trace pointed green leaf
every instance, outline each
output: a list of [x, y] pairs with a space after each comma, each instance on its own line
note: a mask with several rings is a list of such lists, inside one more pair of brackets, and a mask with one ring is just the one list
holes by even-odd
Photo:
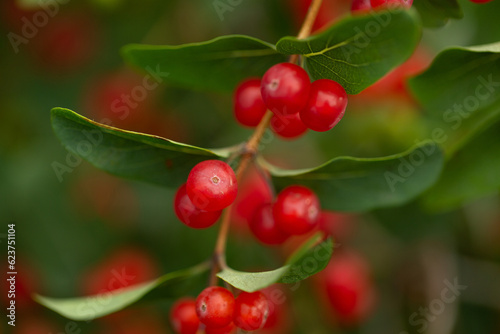
[[231, 285], [243, 291], [252, 292], [265, 288], [276, 283], [283, 283], [287, 284], [301, 281], [319, 272], [325, 268], [329, 261], [333, 252], [333, 241], [330, 239], [321, 242], [323, 237], [321, 233], [318, 233], [305, 242], [288, 260], [284, 266], [271, 271], [259, 272], [242, 272], [227, 268], [216, 275]]
[[286, 57], [278, 53], [273, 45], [252, 37], [240, 35], [230, 35], [216, 38], [209, 41], [175, 46], [160, 46], [132, 44], [124, 47], [122, 51], [123, 56], [127, 62], [134, 66], [144, 70], [161, 81], [193, 89], [231, 92], [238, 83], [244, 79], [254, 76], [262, 76], [267, 69], [277, 63], [286, 61]]
[[305, 59], [306, 66], [313, 79], [328, 78], [341, 84], [348, 94], [357, 94], [380, 79], [392, 69], [402, 63], [411, 56], [420, 39], [421, 31], [417, 15], [412, 11], [384, 11], [367, 15], [359, 15], [345, 18], [323, 33], [301, 40], [294, 37], [285, 37], [278, 41], [276, 46], [278, 51], [288, 55], [295, 54], [301, 54]]
[[409, 85], [414, 95], [426, 111], [428, 115], [435, 123], [435, 129], [441, 129], [446, 135], [442, 141], [442, 145], [450, 156], [476, 134], [495, 122], [500, 116], [500, 43], [464, 48], [455, 47], [442, 51], [434, 60], [430, 67], [423, 73], [409, 80]]
[[418, 0], [413, 2], [413, 7], [416, 8], [420, 15], [424, 26], [433, 28], [440, 27], [444, 26], [450, 18], [456, 19], [460, 19], [464, 16], [461, 8], [457, 1], [458, 0]]
[[165, 290], [167, 295], [173, 296], [177, 296], [176, 291], [183, 282], [208, 271], [210, 267], [209, 263], [204, 263], [187, 269], [181, 270], [167, 274], [153, 281], [128, 288], [97, 295], [77, 298], [54, 298], [35, 295], [35, 300], [42, 305], [69, 319], [80, 321], [92, 320], [119, 311], [143, 298], [154, 290], [159, 289]]
[[441, 172], [444, 160], [442, 152], [438, 145], [432, 142], [424, 142], [407, 151], [400, 154], [379, 158], [363, 158], [343, 157], [335, 158], [316, 168], [296, 170], [286, 170], [274, 167], [268, 163], [260, 161], [262, 165], [270, 171], [274, 183], [278, 190], [290, 185], [300, 184], [311, 188], [319, 197], [322, 207], [329, 210], [362, 212], [376, 208], [399, 205], [409, 201], [425, 191], [436, 182]]
[[203, 160], [220, 158], [229, 153], [224, 151], [210, 150], [176, 142], [156, 136], [118, 129], [92, 121], [70, 110], [61, 108], [53, 108], [51, 115], [52, 126], [58, 138], [69, 151], [83, 158], [104, 171], [123, 177], [149, 182], [168, 187], [176, 187], [183, 183], [192, 167]]

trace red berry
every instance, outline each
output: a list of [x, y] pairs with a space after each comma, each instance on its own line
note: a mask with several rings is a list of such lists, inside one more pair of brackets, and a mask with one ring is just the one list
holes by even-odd
[[262, 78], [261, 89], [262, 97], [268, 109], [276, 114], [287, 115], [293, 114], [299, 112], [306, 104], [309, 92], [310, 80], [308, 75], [302, 67], [291, 63], [280, 63], [269, 68]]
[[347, 104], [347, 95], [343, 87], [336, 82], [328, 79], [320, 79], [311, 84], [309, 99], [305, 107], [300, 111], [300, 118], [305, 125], [312, 130], [321, 132], [330, 130], [340, 121], [344, 114]]
[[264, 204], [256, 210], [252, 220], [250, 222], [250, 228], [253, 233], [257, 239], [263, 243], [270, 245], [274, 245], [281, 244], [288, 239], [289, 235], [280, 230], [277, 226], [273, 216], [273, 211], [272, 204]]
[[247, 79], [241, 83], [237, 88], [234, 97], [234, 113], [238, 122], [245, 126], [254, 127], [258, 125], [267, 110], [267, 108], [262, 98], [261, 91], [261, 83], [260, 79]]
[[372, 9], [371, 5], [370, 0], [353, 0], [352, 2], [351, 9], [351, 13], [354, 14], [360, 14], [365, 13], [371, 10]]
[[170, 320], [175, 332], [179, 334], [196, 334], [198, 330], [200, 323], [196, 313], [196, 304], [195, 299], [191, 298], [184, 298], [177, 301], [172, 307], [170, 314]]
[[338, 253], [332, 259], [330, 263], [322, 274], [324, 278], [324, 287], [326, 290], [329, 302], [337, 315], [339, 321], [347, 325], [357, 323], [365, 319], [370, 313], [373, 308], [375, 299], [375, 291], [370, 276], [369, 268], [364, 259], [355, 253]]
[[237, 193], [237, 183], [235, 174], [232, 168], [225, 162], [218, 160], [206, 160], [193, 167], [188, 177], [186, 187], [187, 193], [193, 204], [199, 209], [207, 211], [219, 211], [229, 206], [235, 200]]
[[412, 6], [413, 0], [370, 0], [371, 7], [374, 9], [384, 9], [389, 8], [387, 9], [402, 8], [409, 8]]
[[224, 327], [220, 328], [206, 327], [205, 330], [205, 334], [232, 334], [236, 332], [236, 327], [232, 321], [230, 324]]
[[302, 121], [298, 113], [296, 113], [292, 115], [281, 116], [283, 115], [274, 114], [271, 119], [271, 127], [275, 133], [281, 137], [289, 139], [296, 138], [302, 135], [307, 131], [307, 127]]
[[196, 299], [196, 310], [199, 320], [208, 327], [219, 328], [227, 326], [232, 322], [235, 301], [231, 292], [224, 288], [216, 286], [205, 288]]
[[186, 184], [183, 184], [178, 190], [175, 196], [174, 202], [174, 206], [175, 212], [177, 216], [181, 222], [190, 227], [199, 229], [206, 228], [211, 226], [219, 219], [222, 212], [221, 210], [217, 211], [207, 211], [199, 209], [193, 205], [187, 194], [186, 189]]
[[[111, 255], [93, 267], [82, 278], [82, 287], [84, 295], [104, 294], [134, 285], [146, 282], [156, 278], [159, 271], [159, 267], [156, 261], [147, 253], [143, 250], [131, 247], [125, 247], [114, 251]], [[117, 275], [122, 278], [117, 280]]]
[[236, 326], [246, 331], [252, 331], [260, 329], [265, 325], [269, 312], [269, 305], [266, 296], [261, 292], [257, 291], [252, 293], [242, 292], [236, 299], [235, 303], [234, 322]]
[[470, 0], [471, 2], [479, 4], [491, 2], [493, 0]]
[[296, 235], [305, 234], [317, 225], [321, 211], [319, 201], [316, 195], [309, 189], [303, 186], [294, 185], [286, 188], [277, 196], [277, 200], [273, 207], [273, 215], [277, 225], [283, 231], [289, 234]]

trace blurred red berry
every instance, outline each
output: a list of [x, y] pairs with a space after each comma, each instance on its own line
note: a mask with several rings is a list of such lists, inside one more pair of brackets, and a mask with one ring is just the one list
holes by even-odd
[[174, 303], [171, 309], [170, 314], [170, 321], [174, 330], [178, 334], [196, 334], [200, 325], [200, 322], [196, 313], [196, 300], [193, 298], [182, 298]]

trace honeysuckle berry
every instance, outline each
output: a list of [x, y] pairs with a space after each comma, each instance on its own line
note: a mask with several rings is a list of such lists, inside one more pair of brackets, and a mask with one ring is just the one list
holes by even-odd
[[339, 321], [345, 325], [354, 325], [366, 319], [373, 309], [375, 301], [375, 288], [370, 276], [370, 271], [367, 263], [361, 256], [352, 251], [344, 251], [334, 255], [331, 262], [321, 274], [323, 284], [322, 293], [326, 292], [329, 302]]
[[235, 92], [233, 102], [235, 119], [241, 124], [250, 127], [254, 127], [258, 125], [267, 110], [267, 108], [262, 98], [261, 91], [261, 80], [256, 78], [251, 78], [240, 83]]
[[270, 122], [271, 128], [275, 134], [283, 138], [290, 139], [297, 138], [304, 134], [307, 130], [307, 126], [304, 124], [300, 118], [299, 113], [295, 113], [295, 114], [283, 116], [284, 115], [274, 114], [272, 117]]
[[233, 322], [230, 323], [230, 324], [224, 327], [219, 328], [207, 327], [205, 329], [205, 334], [232, 334], [236, 333], [237, 328]]
[[221, 210], [215, 211], [208, 211], [202, 210], [194, 206], [192, 202], [188, 196], [186, 190], [186, 184], [183, 184], [176, 193], [174, 201], [174, 209], [177, 216], [181, 222], [190, 227], [198, 229], [207, 228], [215, 224], [220, 217], [222, 212]]
[[257, 239], [264, 244], [273, 245], [281, 244], [288, 239], [289, 235], [278, 228], [278, 227], [274, 219], [273, 212], [272, 204], [268, 203], [263, 205], [256, 210], [254, 215], [249, 225], [252, 232]]
[[236, 326], [246, 331], [254, 331], [260, 329], [265, 325], [269, 312], [269, 306], [267, 298], [261, 291], [257, 291], [252, 293], [244, 292], [239, 294], [235, 301], [234, 317], [233, 320]]
[[232, 168], [225, 162], [218, 160], [207, 160], [197, 164], [190, 172], [187, 180], [186, 189], [188, 195], [195, 207], [202, 210], [209, 211], [218, 211], [230, 206], [237, 196], [237, 182], [235, 174]]
[[321, 79], [311, 83], [309, 98], [305, 107], [300, 112], [300, 117], [303, 123], [309, 128], [315, 131], [322, 132], [330, 130], [339, 122], [344, 115], [348, 100], [347, 95], [343, 87], [335, 81], [327, 79]]
[[312, 190], [306, 187], [297, 185], [292, 185], [282, 190], [273, 206], [273, 216], [279, 229], [286, 233], [293, 235], [299, 235], [304, 234], [313, 229], [318, 224], [321, 211], [319, 200]]
[[171, 309], [170, 314], [170, 320], [175, 333], [180, 334], [196, 334], [200, 325], [200, 322], [196, 313], [195, 300], [194, 298], [183, 298], [175, 302]]
[[290, 115], [299, 112], [305, 106], [309, 92], [310, 80], [306, 71], [300, 66], [290, 63], [280, 63], [269, 68], [262, 78], [261, 85], [261, 91], [264, 102], [269, 110], [276, 114], [285, 115]]
[[370, 1], [371, 0], [353, 0], [351, 6], [351, 13], [354, 14], [361, 14], [369, 12], [372, 8]]
[[196, 300], [196, 312], [200, 321], [208, 327], [217, 328], [221, 328], [229, 325], [233, 319], [235, 299], [231, 292], [222, 287], [213, 286], [207, 288], [200, 293]]
[[371, 7], [378, 10], [381, 9], [386, 9], [405, 8], [409, 8], [412, 6], [413, 0], [370, 0]]

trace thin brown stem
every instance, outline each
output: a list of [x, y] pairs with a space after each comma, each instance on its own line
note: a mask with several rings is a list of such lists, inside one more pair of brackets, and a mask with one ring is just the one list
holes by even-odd
[[[307, 38], [310, 34], [316, 18], [319, 12], [323, 0], [313, 0], [309, 8], [308, 12], [301, 28], [297, 36], [298, 39], [302, 39]], [[291, 56], [290, 55], [289, 63], [297, 63], [298, 57], [300, 57], [296, 54]]]
[[[239, 182], [248, 166], [258, 152], [260, 143], [264, 134], [270, 123], [273, 113], [268, 110], [250, 138], [244, 145], [241, 155], [242, 157], [236, 171], [236, 176], [237, 182]], [[214, 251], [213, 258], [212, 271], [210, 279], [210, 285], [216, 285], [216, 274], [219, 269], [224, 270], [227, 266], [225, 256], [226, 243], [230, 225], [232, 206], [228, 206], [224, 211], [221, 224]], [[320, 8], [322, 0], [313, 0], [306, 17], [297, 37], [301, 39], [308, 37]], [[293, 55], [290, 59], [290, 62], [297, 62], [297, 55]]]

